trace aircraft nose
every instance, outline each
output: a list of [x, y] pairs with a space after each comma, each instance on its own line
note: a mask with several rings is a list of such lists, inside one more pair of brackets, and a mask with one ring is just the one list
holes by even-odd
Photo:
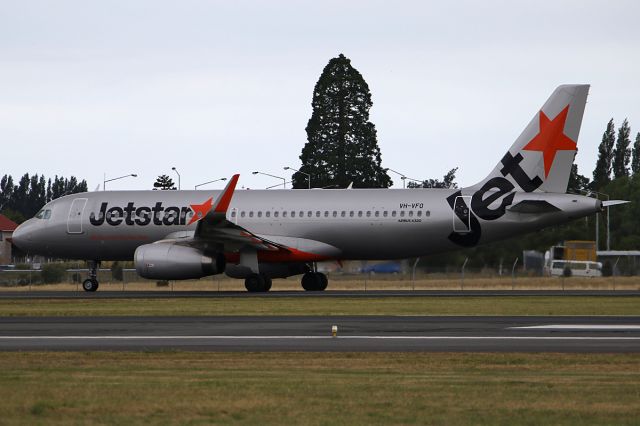
[[27, 251], [30, 243], [32, 239], [32, 226], [28, 221], [21, 224], [13, 231], [12, 238], [13, 243], [19, 248], [24, 251]]

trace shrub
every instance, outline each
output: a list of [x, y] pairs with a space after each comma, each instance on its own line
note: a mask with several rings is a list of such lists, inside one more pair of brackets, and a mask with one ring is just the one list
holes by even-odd
[[42, 266], [41, 274], [43, 282], [48, 284], [53, 283], [60, 283], [65, 278], [66, 268], [64, 264], [54, 263], [49, 263]]
[[112, 264], [111, 270], [112, 276], [112, 278], [116, 281], [122, 281], [123, 279], [123, 268], [121, 264], [117, 261]]

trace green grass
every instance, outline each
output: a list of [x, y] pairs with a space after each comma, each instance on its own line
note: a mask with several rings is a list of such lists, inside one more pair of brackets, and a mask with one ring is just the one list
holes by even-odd
[[136, 315], [159, 316], [264, 315], [640, 315], [640, 298], [634, 297], [545, 296], [541, 297], [433, 297], [339, 298], [320, 297], [282, 298], [186, 298], [164, 299], [44, 299], [0, 300], [0, 316], [115, 316]]
[[640, 413], [640, 356], [620, 354], [473, 354], [371, 353], [208, 353], [166, 352], [110, 353], [100, 352], [28, 353], [0, 353], [0, 424], [290, 424], [333, 425], [382, 424], [551, 424], [637, 424]]

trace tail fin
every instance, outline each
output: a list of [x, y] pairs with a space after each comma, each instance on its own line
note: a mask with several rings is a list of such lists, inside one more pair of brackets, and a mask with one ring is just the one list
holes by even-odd
[[495, 178], [506, 179], [513, 185], [515, 190], [528, 192], [537, 191], [560, 193], [566, 192], [572, 165], [577, 149], [577, 141], [590, 85], [561, 85], [551, 95], [487, 178], [473, 187], [482, 187]]

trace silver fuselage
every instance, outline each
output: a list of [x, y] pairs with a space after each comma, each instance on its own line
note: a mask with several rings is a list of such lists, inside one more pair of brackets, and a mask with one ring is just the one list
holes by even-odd
[[[450, 199], [457, 194], [472, 205], [473, 189], [437, 189], [259, 190], [236, 190], [226, 218], [256, 235], [311, 253], [320, 254], [328, 259], [392, 259], [413, 257], [485, 243], [514, 236], [598, 212], [602, 208], [598, 200], [571, 194], [511, 192], [507, 198], [502, 193], [487, 209], [502, 209], [501, 215], [487, 219], [477, 216], [473, 208], [469, 209], [469, 219], [477, 221], [474, 230], [455, 211]], [[110, 191], [73, 194], [50, 202], [44, 208], [51, 211], [48, 219], [29, 219], [15, 231], [14, 240], [20, 248], [30, 253], [59, 258], [97, 260], [132, 260], [136, 247], [173, 237], [193, 234], [197, 222], [188, 225], [193, 215], [192, 205], [198, 205], [210, 198], [216, 199], [221, 191]], [[549, 212], [515, 212], [508, 209], [523, 200], [546, 201], [557, 209]], [[469, 243], [456, 242], [456, 235], [461, 238]], [[467, 239], [473, 231], [477, 238]], [[492, 194], [486, 193], [480, 196], [485, 199]]]

